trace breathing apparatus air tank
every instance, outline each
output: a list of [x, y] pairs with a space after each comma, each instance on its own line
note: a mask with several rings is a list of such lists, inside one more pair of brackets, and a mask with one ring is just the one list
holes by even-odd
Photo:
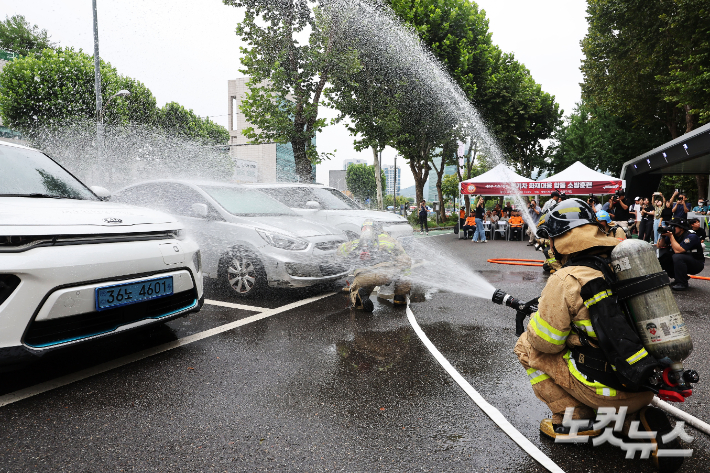
[[[656, 252], [652, 245], [642, 240], [628, 239], [618, 244], [611, 253], [611, 264], [618, 280], [623, 286], [623, 281], [629, 281], [625, 289], [617, 294], [625, 303], [646, 349], [651, 355], [658, 359], [668, 358], [672, 362], [665, 381], [683, 387], [689, 379], [684, 374], [683, 362], [693, 350], [693, 343], [674, 296], [667, 283], [668, 277], [661, 267], [656, 256]], [[638, 280], [635, 284], [631, 283], [631, 279]]]

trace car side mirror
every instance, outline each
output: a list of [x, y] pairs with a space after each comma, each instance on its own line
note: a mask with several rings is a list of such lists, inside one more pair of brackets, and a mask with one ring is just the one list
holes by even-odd
[[107, 200], [111, 197], [111, 193], [106, 188], [99, 186], [91, 186], [90, 189], [94, 194], [102, 200]]
[[316, 201], [311, 200], [306, 202], [305, 207], [307, 209], [316, 210], [320, 210], [321, 208], [321, 204]]
[[191, 207], [192, 212], [195, 217], [207, 219], [209, 210], [207, 205], [202, 203], [193, 203]]

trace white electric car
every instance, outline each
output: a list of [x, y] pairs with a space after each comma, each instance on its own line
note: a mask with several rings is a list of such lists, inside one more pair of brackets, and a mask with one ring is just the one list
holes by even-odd
[[32, 148], [0, 142], [0, 368], [6, 369], [23, 364], [53, 350], [151, 324], [163, 322], [200, 309], [203, 299], [200, 250], [195, 242], [185, 238], [181, 224], [172, 216], [152, 210], [102, 201], [80, 181], [46, 155]]
[[368, 220], [380, 222], [385, 230], [393, 237], [398, 238], [412, 237], [413, 229], [406, 218], [393, 213], [363, 209], [355, 202], [337, 189], [320, 185], [292, 183], [276, 183], [272, 184], [246, 184], [247, 187], [258, 189], [291, 208], [297, 213], [310, 220], [335, 227], [342, 231], [351, 239], [355, 239], [359, 237], [361, 227], [364, 221]]

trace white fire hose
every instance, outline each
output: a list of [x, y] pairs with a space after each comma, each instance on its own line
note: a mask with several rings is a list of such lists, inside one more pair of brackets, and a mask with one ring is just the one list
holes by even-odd
[[710, 436], [710, 425], [707, 423], [689, 414], [666, 402], [661, 400], [655, 395], [650, 405], [652, 405], [659, 408], [689, 425]]

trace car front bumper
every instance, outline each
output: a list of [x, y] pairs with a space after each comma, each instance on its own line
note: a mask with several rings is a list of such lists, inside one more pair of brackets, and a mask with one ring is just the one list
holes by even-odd
[[[20, 283], [0, 307], [0, 365], [11, 366], [29, 361], [49, 351], [156, 323], [160, 323], [199, 310], [204, 297], [201, 270], [195, 266], [198, 247], [192, 240], [151, 240], [125, 242], [41, 247], [18, 253], [3, 254], [3, 273], [14, 274], [20, 278]], [[126, 306], [119, 313], [113, 309], [97, 312], [95, 302], [96, 288], [157, 277], [173, 275], [174, 287], [172, 296]]]

